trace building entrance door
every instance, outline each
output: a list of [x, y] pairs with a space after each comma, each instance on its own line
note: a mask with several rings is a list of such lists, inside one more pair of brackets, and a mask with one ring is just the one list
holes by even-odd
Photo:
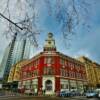
[[45, 83], [45, 87], [46, 91], [52, 91], [52, 81], [51, 80], [47, 80]]

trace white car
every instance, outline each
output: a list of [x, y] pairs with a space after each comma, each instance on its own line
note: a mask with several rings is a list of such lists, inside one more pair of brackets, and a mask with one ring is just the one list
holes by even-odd
[[34, 92], [32, 90], [28, 89], [27, 90], [26, 89], [24, 93], [28, 95], [34, 95]]
[[96, 89], [98, 99], [99, 97], [100, 99], [100, 89]]
[[93, 91], [89, 90], [91, 91], [87, 91], [86, 93], [86, 97], [96, 97], [97, 96], [97, 92]]
[[100, 91], [98, 94], [98, 98], [100, 98]]

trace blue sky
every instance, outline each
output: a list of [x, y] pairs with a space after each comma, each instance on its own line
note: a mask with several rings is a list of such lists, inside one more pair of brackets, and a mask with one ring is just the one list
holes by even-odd
[[[56, 39], [57, 50], [67, 55], [74, 57], [83, 56], [83, 55], [88, 57], [93, 60], [94, 60], [99, 63], [100, 63], [100, 49], [99, 45], [100, 41], [100, 11], [100, 0], [94, 0], [97, 1], [96, 4], [94, 4], [92, 5], [92, 9], [88, 9], [90, 10], [89, 17], [90, 15], [89, 19], [86, 19], [91, 26], [89, 32], [88, 32], [86, 27], [81, 26], [81, 25], [77, 27], [76, 32], [76, 34], [71, 37], [71, 41], [67, 40], [65, 41], [68, 43], [70, 43], [70, 48], [66, 48], [63, 38], [59, 23], [56, 22], [53, 17], [48, 15], [47, 13], [47, 9], [44, 5], [44, 3], [40, 4], [42, 5], [42, 9], [41, 10], [41, 6], [38, 6], [37, 7], [40, 13], [39, 14], [40, 18], [39, 19], [39, 26], [42, 31], [38, 37], [39, 48], [34, 48], [34, 46], [32, 46], [31, 55], [30, 55], [31, 57], [37, 53], [41, 51], [42, 51], [45, 40], [48, 32], [52, 32], [54, 35], [55, 41]], [[8, 44], [8, 41], [10, 41], [3, 36], [5, 35], [0, 34], [0, 61], [2, 60], [3, 54], [5, 49]], [[5, 29], [5, 25], [3, 25], [3, 27], [0, 23], [0, 27], [1, 25], [2, 27], [0, 28], [1, 34], [4, 29]], [[89, 0], [91, 1], [93, 0]]]
[[[76, 34], [71, 37], [71, 41], [67, 40], [65, 41], [69, 43], [70, 43], [70, 48], [66, 48], [66, 46], [65, 46], [61, 32], [59, 28], [59, 25], [56, 23], [55, 22], [52, 18], [53, 17], [48, 17], [48, 15], [45, 19], [45, 17], [41, 17], [44, 18], [41, 22], [44, 28], [44, 32], [42, 33], [41, 34], [39, 38], [40, 42], [40, 46], [41, 48], [39, 50], [40, 52], [42, 48], [44, 43], [44, 41], [46, 37], [48, 32], [50, 32], [54, 33], [54, 36], [55, 38], [58, 51], [62, 52], [67, 55], [74, 57], [83, 56], [83, 55], [88, 57], [93, 60], [99, 63], [100, 63], [100, 46], [99, 48], [100, 40], [100, 0], [97, 0], [96, 4], [94, 4], [92, 5], [92, 9], [89, 9], [90, 11], [89, 19], [87, 19], [89, 24], [91, 25], [91, 27], [88, 33], [88, 29], [85, 27], [80, 25], [76, 30]], [[45, 13], [44, 11], [43, 15]]]

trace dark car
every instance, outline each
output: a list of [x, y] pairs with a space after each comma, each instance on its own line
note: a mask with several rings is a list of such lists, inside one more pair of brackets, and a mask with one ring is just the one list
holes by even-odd
[[5, 94], [5, 92], [0, 92], [0, 96], [4, 96]]
[[81, 93], [77, 91], [71, 91], [71, 96], [81, 96]]

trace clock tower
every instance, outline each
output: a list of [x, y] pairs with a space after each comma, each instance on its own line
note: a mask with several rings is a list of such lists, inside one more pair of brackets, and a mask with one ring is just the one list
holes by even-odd
[[46, 40], [45, 39], [44, 51], [56, 51], [55, 41], [53, 37], [53, 34], [52, 33], [48, 33], [48, 36]]

